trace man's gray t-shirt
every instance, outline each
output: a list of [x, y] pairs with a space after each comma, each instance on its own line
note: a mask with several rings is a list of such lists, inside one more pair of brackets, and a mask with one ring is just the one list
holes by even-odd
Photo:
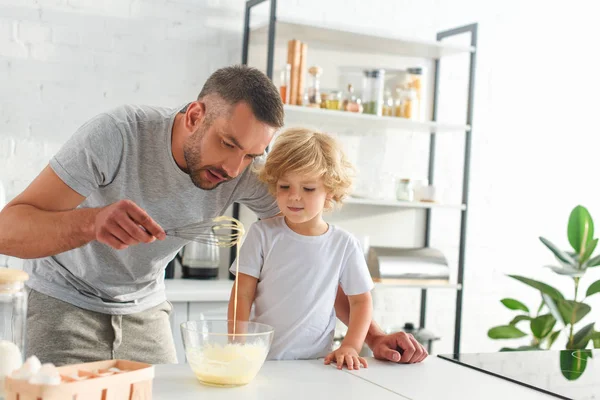
[[[249, 168], [233, 180], [224, 183], [212, 190], [203, 190], [196, 187], [188, 175], [179, 168], [173, 158], [171, 147], [171, 133], [176, 114], [180, 109], [161, 108], [145, 106], [122, 106], [93, 118], [81, 127], [50, 162], [50, 166], [67, 185], [86, 198], [79, 208], [102, 207], [123, 199], [129, 199], [142, 208], [164, 229], [181, 226], [222, 215], [234, 201], [246, 205], [262, 219], [278, 214], [276, 202]], [[128, 314], [143, 311], [166, 301], [164, 290], [164, 268], [187, 241], [168, 236], [164, 241], [135, 245], [123, 250], [116, 250], [95, 240], [81, 247], [53, 256], [25, 261], [25, 270], [31, 275], [27, 285], [34, 290], [85, 309], [110, 314]]]

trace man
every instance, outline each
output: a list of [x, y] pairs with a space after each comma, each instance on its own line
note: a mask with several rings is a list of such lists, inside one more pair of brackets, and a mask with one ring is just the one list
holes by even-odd
[[[219, 69], [206, 82], [196, 101], [177, 109], [142, 106], [123, 106], [97, 116], [85, 123], [63, 147], [25, 191], [10, 202], [0, 213], [0, 253], [26, 259], [25, 270], [30, 274], [27, 343], [27, 354], [59, 365], [115, 358], [121, 358], [154, 363], [177, 363], [169, 322], [170, 307], [164, 292], [164, 268], [187, 241], [165, 235], [164, 228], [176, 227], [222, 215], [233, 202], [245, 204], [261, 218], [272, 217], [279, 212], [275, 201], [248, 167], [258, 157], [262, 156], [276, 131], [283, 125], [283, 106], [276, 88], [266, 76], [257, 70], [242, 66]], [[426, 350], [411, 336], [401, 333], [386, 335], [373, 322], [366, 340], [376, 357], [400, 362], [419, 362], [427, 356]], [[348, 298], [340, 291], [336, 304], [337, 316], [347, 325], [349, 314]]]

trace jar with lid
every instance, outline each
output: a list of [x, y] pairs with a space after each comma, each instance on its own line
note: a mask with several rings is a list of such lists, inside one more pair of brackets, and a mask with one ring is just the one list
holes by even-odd
[[397, 181], [396, 192], [396, 196], [397, 200], [402, 201], [414, 201], [414, 187], [412, 181], [409, 179], [404, 178]]
[[416, 119], [420, 120], [422, 111], [422, 97], [423, 75], [423, 69], [420, 67], [416, 67], [407, 69], [408, 77], [408, 89], [414, 91], [414, 98], [412, 101], [412, 119]]
[[342, 106], [342, 110], [350, 112], [354, 112], [361, 113], [363, 112], [363, 108], [361, 99], [355, 95], [353, 85], [349, 83]]
[[27, 307], [27, 298], [25, 290], [24, 283], [29, 277], [24, 271], [6, 268], [0, 268], [0, 400], [4, 395], [4, 378], [22, 365], [25, 352], [25, 334]]
[[310, 76], [309, 80], [309, 84], [307, 90], [308, 98], [308, 102], [305, 106], [319, 108], [321, 107], [320, 80], [320, 77], [322, 73], [322, 67], [314, 66], [309, 68], [308, 72]]
[[362, 98], [364, 113], [382, 116], [382, 111], [384, 95], [384, 89], [385, 69], [375, 69], [373, 70], [365, 70], [363, 80], [363, 91]]

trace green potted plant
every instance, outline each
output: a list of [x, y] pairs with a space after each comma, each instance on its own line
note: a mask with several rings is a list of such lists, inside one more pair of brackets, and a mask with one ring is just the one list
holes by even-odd
[[529, 336], [525, 331], [528, 326], [531, 333], [530, 344], [514, 348], [503, 347], [501, 351], [514, 351], [550, 349], [562, 331], [566, 331], [568, 339], [563, 348], [569, 350], [584, 350], [592, 341], [594, 348], [600, 348], [600, 332], [594, 329], [594, 321], [576, 330], [575, 326], [591, 311], [591, 307], [584, 302], [587, 298], [600, 292], [600, 280], [594, 281], [584, 292], [580, 286], [580, 280], [590, 268], [600, 266], [600, 255], [592, 257], [598, 243], [598, 238], [594, 238], [594, 225], [592, 217], [585, 207], [577, 206], [572, 211], [569, 218], [567, 233], [572, 250], [566, 251], [561, 250], [547, 239], [540, 237], [541, 242], [553, 253], [559, 265], [548, 266], [553, 272], [572, 280], [574, 287], [573, 297], [568, 299], [557, 289], [545, 283], [519, 275], [507, 275], [540, 292], [541, 302], [535, 313], [521, 301], [511, 298], [505, 298], [500, 301], [508, 308], [518, 313], [507, 325], [501, 325], [489, 329], [488, 336], [493, 339], [511, 339]]

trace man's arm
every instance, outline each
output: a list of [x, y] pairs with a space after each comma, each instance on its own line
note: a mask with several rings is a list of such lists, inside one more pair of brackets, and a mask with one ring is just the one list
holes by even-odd
[[93, 240], [97, 240], [117, 249], [122, 249], [136, 243], [153, 241], [155, 238], [164, 239], [164, 231], [140, 208], [131, 201], [121, 201], [102, 208], [75, 209], [85, 198], [65, 184], [48, 165], [23, 192], [9, 203], [0, 213], [0, 254], [23, 258], [37, 258], [56, 254], [82, 246]]

